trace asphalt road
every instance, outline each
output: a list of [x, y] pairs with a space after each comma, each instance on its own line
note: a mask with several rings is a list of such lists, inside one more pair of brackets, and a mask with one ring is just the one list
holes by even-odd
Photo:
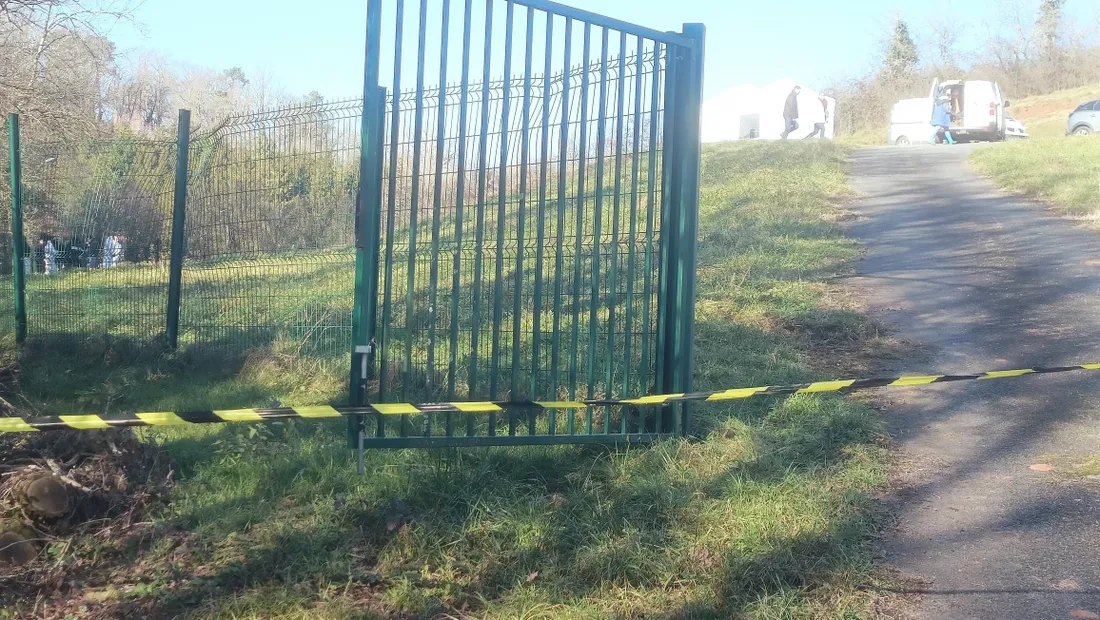
[[[1074, 468], [1100, 456], [1100, 373], [1073, 373], [882, 392], [891, 431], [900, 456], [895, 488], [888, 501], [898, 520], [885, 545], [885, 561], [910, 580], [912, 595], [903, 615], [914, 618], [1006, 619], [1095, 618], [1100, 612], [1100, 480], [1070, 473]], [[897, 361], [882, 370], [963, 372], [1100, 362], [1100, 232], [1083, 229], [1037, 205], [1002, 194], [968, 168], [966, 159], [976, 146], [873, 148], [856, 153], [852, 164], [853, 186], [863, 195], [853, 209], [861, 216], [850, 230], [868, 249], [853, 288], [879, 317], [896, 328], [898, 336], [927, 344], [930, 354]], [[1032, 465], [1053, 465], [1053, 471], [1036, 471]]]

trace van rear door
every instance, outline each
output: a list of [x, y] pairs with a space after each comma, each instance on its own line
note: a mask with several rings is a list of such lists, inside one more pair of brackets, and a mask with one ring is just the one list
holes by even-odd
[[938, 77], [933, 80], [928, 100], [932, 103], [929, 113], [928, 121], [931, 123], [934, 116], [934, 111], [937, 101], [939, 93], [940, 80]]
[[1003, 95], [998, 83], [994, 82], [993, 85], [995, 95], [996, 109], [997, 112], [996, 119], [997, 130], [999, 134], [1004, 135], [1007, 128], [1007, 111], [1004, 104], [1005, 102]]
[[986, 131], [993, 130], [998, 131], [1003, 124], [1003, 120], [999, 120], [998, 99], [995, 90], [994, 83], [987, 81], [966, 81], [964, 87], [963, 126], [969, 131]]

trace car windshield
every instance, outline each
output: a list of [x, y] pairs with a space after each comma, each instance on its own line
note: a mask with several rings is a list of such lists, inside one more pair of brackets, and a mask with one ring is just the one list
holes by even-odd
[[1092, 101], [1081, 104], [1075, 111], [1076, 112], [1091, 110], [1095, 109], [1100, 100]]

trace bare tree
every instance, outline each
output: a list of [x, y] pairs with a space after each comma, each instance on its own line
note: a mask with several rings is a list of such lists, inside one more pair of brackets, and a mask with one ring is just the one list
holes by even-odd
[[130, 19], [132, 5], [126, 0], [0, 0], [0, 56], [5, 60], [0, 67], [0, 107], [21, 113], [26, 119], [28, 130], [40, 130], [59, 136], [96, 134], [102, 117], [104, 82], [113, 70], [115, 48], [104, 35], [113, 24]]

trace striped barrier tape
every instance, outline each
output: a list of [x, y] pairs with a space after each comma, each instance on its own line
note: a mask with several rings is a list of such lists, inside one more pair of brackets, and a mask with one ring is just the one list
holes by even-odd
[[46, 416], [34, 418], [0, 417], [0, 432], [20, 432], [99, 429], [119, 427], [162, 426], [233, 422], [256, 422], [286, 419], [318, 419], [365, 415], [401, 415], [435, 413], [484, 413], [518, 409], [529, 410], [570, 409], [621, 405], [650, 406], [684, 402], [717, 402], [775, 395], [808, 394], [852, 391], [883, 387], [919, 386], [941, 383], [1011, 378], [1039, 374], [1047, 374], [1100, 369], [1100, 362], [1070, 366], [993, 371], [976, 374], [951, 375], [946, 374], [824, 381], [800, 384], [646, 396], [628, 399], [603, 399], [564, 401], [478, 401], [419, 404], [402, 403], [372, 404], [360, 407], [316, 406], [172, 412], [159, 412]]

